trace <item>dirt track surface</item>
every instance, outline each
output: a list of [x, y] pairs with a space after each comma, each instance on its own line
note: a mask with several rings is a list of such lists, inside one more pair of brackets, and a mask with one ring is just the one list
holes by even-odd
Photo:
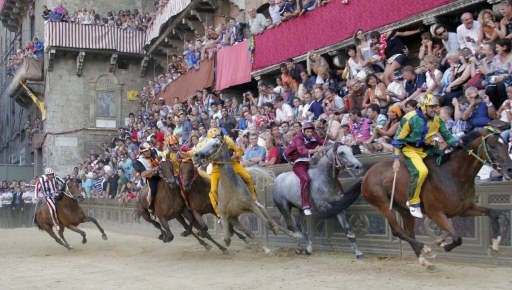
[[68, 242], [75, 247], [71, 252], [55, 243], [48, 235], [33, 228], [8, 230], [0, 229], [0, 289], [284, 289], [483, 289], [512, 289], [512, 269], [507, 267], [473, 264], [457, 264], [444, 260], [440, 261], [432, 260], [437, 266], [438, 272], [429, 273], [413, 259], [406, 259], [372, 256], [358, 262], [350, 253], [328, 252], [315, 252], [312, 256], [296, 255], [291, 248], [273, 248], [274, 254], [269, 257], [258, 249], [239, 243], [231, 244], [230, 254], [223, 254], [215, 248], [207, 252], [192, 238], [177, 237], [171, 244], [163, 244], [153, 236], [134, 235], [113, 232], [107, 227], [108, 241], [103, 241], [95, 229], [87, 228], [88, 243], [82, 246], [80, 236], [69, 231], [65, 232]]

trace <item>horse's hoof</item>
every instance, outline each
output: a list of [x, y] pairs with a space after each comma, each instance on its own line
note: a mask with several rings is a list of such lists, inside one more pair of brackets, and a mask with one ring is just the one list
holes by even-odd
[[231, 239], [229, 238], [225, 238], [224, 241], [227, 247], [229, 247], [231, 243]]
[[70, 251], [74, 249], [72, 246], [67, 246], [66, 249], [67, 247], [68, 251]]
[[306, 255], [311, 255], [313, 252], [312, 246], [308, 245], [305, 250]]
[[243, 241], [244, 241], [246, 245], [250, 244], [250, 241], [246, 238], [244, 238]]
[[205, 244], [204, 247], [207, 251], [210, 251], [212, 248], [212, 246], [208, 244]]
[[365, 258], [364, 254], [360, 253], [362, 254], [357, 254], [356, 257], [356, 259], [361, 260]]
[[106, 234], [103, 234], [102, 237], [103, 240], [108, 240], [108, 238]]
[[274, 254], [272, 252], [269, 248], [265, 247], [264, 246], [264, 251], [267, 256], [271, 256]]
[[164, 238], [164, 234], [160, 234], [158, 237], [159, 240], [163, 240]]
[[224, 250], [223, 248], [222, 253], [226, 255], [229, 254], [229, 250], [225, 249]]
[[181, 233], [182, 238], [183, 237], [186, 237], [192, 234], [192, 231], [185, 231]]
[[85, 238], [82, 240], [82, 244], [86, 244], [87, 243], [87, 239]]
[[494, 258], [496, 258], [499, 254], [500, 252], [499, 251], [495, 251], [492, 247], [491, 245], [488, 249], [488, 256]]
[[426, 267], [428, 272], [429, 272], [433, 273], [438, 272], [438, 268], [435, 265], [431, 264], [432, 265], [429, 265]]
[[298, 255], [302, 254], [304, 250], [302, 249], [295, 249], [295, 253]]

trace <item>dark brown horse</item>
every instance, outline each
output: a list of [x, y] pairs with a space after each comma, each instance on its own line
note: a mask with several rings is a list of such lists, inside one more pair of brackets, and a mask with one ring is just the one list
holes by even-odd
[[[180, 163], [180, 180], [181, 186], [185, 194], [187, 201], [188, 207], [192, 213], [202, 232], [206, 232], [208, 228], [201, 216], [207, 214], [211, 214], [215, 215], [215, 212], [211, 204], [209, 196], [210, 188], [210, 179], [207, 177], [201, 175], [201, 174], [190, 160], [182, 160]], [[245, 236], [244, 236], [234, 229], [232, 224], [229, 224], [229, 228], [230, 232], [235, 234], [246, 243], [248, 243]], [[164, 175], [172, 174], [172, 171], [163, 170]]]
[[70, 250], [72, 249], [64, 237], [63, 233], [65, 228], [69, 229], [80, 234], [83, 237], [82, 242], [84, 245], [87, 241], [85, 232], [77, 228], [78, 225], [85, 222], [93, 222], [102, 234], [102, 239], [107, 240], [107, 235], [94, 217], [87, 216], [77, 201], [77, 197], [80, 196], [80, 185], [74, 180], [67, 180], [64, 188], [56, 202], [56, 209], [58, 221], [60, 228], [58, 232], [60, 238], [56, 236], [53, 230], [53, 221], [45, 199], [39, 199], [36, 204], [36, 208], [34, 222], [40, 230], [46, 231], [56, 242]]
[[[451, 237], [452, 241], [449, 243], [445, 241], [446, 236], [435, 242], [445, 250], [449, 251], [462, 244], [462, 238], [449, 221], [449, 218], [457, 216], [463, 217], [488, 216], [491, 220], [493, 231], [491, 250], [497, 252], [502, 235], [508, 231], [508, 222], [500, 225], [499, 218], [506, 218], [493, 209], [482, 207], [475, 204], [475, 177], [484, 164], [490, 165], [499, 171], [507, 178], [512, 177], [512, 161], [508, 154], [508, 144], [494, 128], [486, 127], [474, 131], [468, 135], [463, 137], [464, 148], [457, 149], [449, 155], [449, 159], [441, 166], [436, 166], [436, 157], [426, 157], [425, 162], [429, 170], [428, 176], [423, 186], [421, 195], [422, 209], [426, 215]], [[393, 205], [403, 218], [404, 230], [399, 224], [393, 212], [389, 208], [393, 179], [392, 161], [384, 161], [376, 164], [368, 170], [363, 179], [361, 190], [362, 194], [366, 200], [384, 214], [390, 225], [393, 235], [409, 243], [418, 257], [420, 264], [430, 269], [434, 266], [428, 262], [427, 258], [431, 253], [431, 249], [415, 239], [415, 218], [411, 216], [405, 204], [409, 197], [408, 192], [409, 173], [403, 161], [397, 175], [394, 201]]]
[[[157, 184], [157, 193], [154, 202], [154, 213], [158, 220], [158, 222], [152, 219], [148, 209], [147, 194], [149, 189], [148, 185], [144, 186], [137, 198], [136, 217], [143, 217], [146, 221], [150, 223], [161, 232], [160, 238], [164, 242], [170, 242], [175, 238], [169, 226], [168, 221], [175, 219], [186, 229], [184, 235], [192, 234], [197, 239], [200, 244], [208, 250], [212, 247], [206, 243], [192, 231], [192, 226], [200, 229], [199, 224], [194, 222], [187, 208], [179, 188], [173, 175], [173, 166], [171, 160], [160, 161], [158, 172], [159, 176], [163, 178]], [[226, 248], [219, 244], [208, 234], [204, 236], [218, 247], [221, 251], [226, 252]], [[190, 223], [185, 219], [191, 219]]]

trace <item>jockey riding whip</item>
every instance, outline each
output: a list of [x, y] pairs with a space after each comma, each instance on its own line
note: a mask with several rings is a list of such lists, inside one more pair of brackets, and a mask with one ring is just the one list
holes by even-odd
[[396, 179], [397, 175], [397, 171], [395, 171], [394, 174], [392, 186], [392, 192], [390, 202], [389, 209], [391, 210], [393, 206], [393, 203], [395, 191]]

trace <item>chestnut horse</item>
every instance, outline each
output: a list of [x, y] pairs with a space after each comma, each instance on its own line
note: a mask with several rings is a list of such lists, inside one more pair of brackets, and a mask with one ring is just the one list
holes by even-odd
[[[491, 166], [502, 173], [507, 178], [512, 177], [512, 162], [508, 153], [508, 144], [492, 126], [475, 130], [462, 138], [463, 147], [449, 154], [449, 158], [442, 166], [437, 166], [435, 157], [426, 157], [425, 162], [429, 170], [428, 176], [423, 186], [421, 196], [423, 212], [444, 231], [452, 238], [450, 243], [445, 241], [446, 235], [435, 242], [448, 252], [462, 244], [462, 238], [449, 221], [449, 218], [457, 216], [463, 217], [488, 216], [491, 221], [493, 232], [491, 251], [498, 252], [501, 238], [508, 230], [508, 219], [495, 210], [475, 204], [475, 177], [484, 164]], [[393, 180], [392, 161], [383, 161], [376, 164], [368, 170], [362, 181], [361, 192], [366, 200], [384, 214], [391, 228], [393, 235], [409, 243], [417, 256], [420, 264], [432, 270], [434, 266], [428, 262], [427, 257], [432, 254], [430, 248], [415, 239], [415, 226], [416, 220], [409, 212], [405, 204], [409, 198], [408, 189], [409, 173], [403, 161], [397, 174], [393, 206], [400, 213], [404, 226], [403, 230], [399, 224], [394, 213], [389, 209]], [[499, 218], [507, 220], [500, 225]]]
[[83, 237], [82, 242], [84, 245], [87, 241], [85, 232], [77, 228], [78, 225], [85, 222], [93, 222], [102, 234], [102, 239], [107, 240], [107, 235], [94, 217], [87, 216], [77, 201], [77, 197], [81, 196], [80, 193], [80, 185], [74, 180], [71, 179], [66, 181], [65, 185], [62, 191], [56, 199], [56, 207], [58, 222], [60, 226], [58, 233], [61, 238], [57, 237], [53, 230], [53, 221], [45, 199], [39, 199], [36, 204], [34, 222], [40, 230], [46, 231], [56, 242], [70, 250], [73, 248], [71, 247], [64, 237], [63, 233], [65, 228], [69, 229], [80, 234]]
[[[185, 228], [184, 236], [190, 234], [194, 236], [203, 247], [208, 250], [212, 247], [206, 243], [191, 230], [193, 226], [199, 229], [199, 224], [193, 222], [179, 188], [173, 175], [173, 167], [172, 162], [168, 160], [159, 162], [158, 175], [163, 178], [158, 182], [157, 189], [157, 193], [154, 202], [154, 213], [159, 222], [152, 219], [148, 209], [149, 205], [146, 198], [149, 188], [146, 184], [137, 197], [136, 216], [138, 218], [143, 217], [146, 221], [150, 223], [161, 232], [160, 238], [164, 242], [170, 242], [175, 238], [169, 226], [168, 221], [175, 219]], [[226, 248], [219, 244], [208, 234], [203, 236], [216, 245], [222, 252], [227, 252]], [[191, 220], [190, 225], [185, 219]]]
[[[201, 216], [209, 213], [215, 215], [215, 213], [209, 197], [210, 187], [210, 179], [201, 175], [200, 173], [194, 165], [192, 161], [188, 160], [180, 160], [180, 186], [185, 194], [185, 198], [187, 199], [188, 208], [191, 210], [195, 220], [198, 224], [202, 232], [206, 232], [208, 228]], [[248, 244], [247, 238], [234, 229], [232, 224], [229, 224], [229, 229], [230, 233], [234, 234]], [[166, 174], [170, 174], [173, 172], [171, 171]]]

